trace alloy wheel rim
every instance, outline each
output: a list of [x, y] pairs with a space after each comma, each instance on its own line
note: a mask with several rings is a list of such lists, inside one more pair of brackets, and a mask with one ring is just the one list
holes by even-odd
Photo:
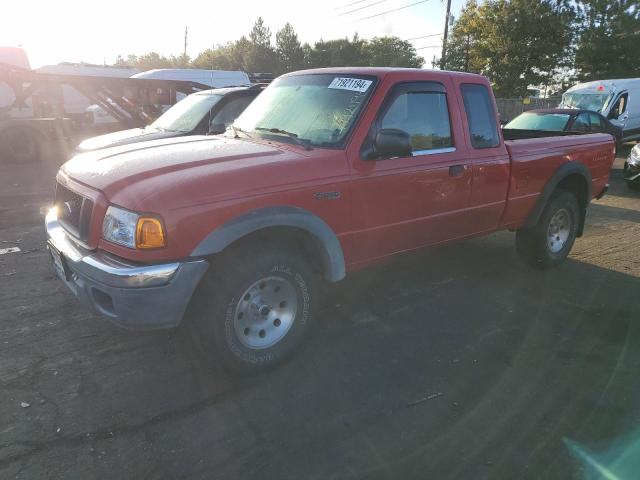
[[569, 211], [563, 208], [557, 211], [550, 220], [547, 233], [547, 246], [552, 253], [559, 253], [565, 246], [569, 238], [571, 229], [571, 221]]
[[234, 311], [234, 328], [237, 339], [246, 347], [250, 349], [263, 349], [271, 347], [281, 341], [290, 330], [295, 320], [298, 307], [297, 291], [294, 285], [287, 279], [275, 276], [268, 276], [254, 282], [239, 298]]

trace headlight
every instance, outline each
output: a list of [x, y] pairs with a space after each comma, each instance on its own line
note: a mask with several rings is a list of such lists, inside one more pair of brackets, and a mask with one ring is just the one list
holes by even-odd
[[136, 213], [113, 206], [109, 206], [105, 215], [102, 228], [102, 237], [107, 241], [130, 248], [137, 248], [144, 249], [165, 247], [165, 237], [163, 227], [161, 222], [158, 218], [147, 216], [142, 216]]
[[636, 165], [640, 164], [640, 144], [634, 146], [631, 151], [628, 162], [631, 164]]

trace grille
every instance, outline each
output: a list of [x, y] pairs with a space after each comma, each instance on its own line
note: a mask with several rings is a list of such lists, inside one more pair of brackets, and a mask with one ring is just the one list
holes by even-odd
[[58, 210], [58, 218], [61, 224], [69, 233], [83, 241], [88, 238], [93, 202], [58, 183], [56, 186], [55, 200], [55, 204]]

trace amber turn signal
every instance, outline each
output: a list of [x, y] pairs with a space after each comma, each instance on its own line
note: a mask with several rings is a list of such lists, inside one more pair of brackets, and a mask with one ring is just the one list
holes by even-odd
[[158, 248], [165, 246], [165, 237], [162, 225], [158, 219], [151, 217], [140, 217], [137, 222], [136, 235], [136, 247], [141, 249]]

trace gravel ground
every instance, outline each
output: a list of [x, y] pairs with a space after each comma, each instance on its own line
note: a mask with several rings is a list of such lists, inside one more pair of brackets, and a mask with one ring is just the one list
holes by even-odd
[[40, 209], [51, 197], [56, 160], [29, 167], [0, 165], [0, 252], [17, 247], [20, 251], [0, 255], [0, 478], [255, 479], [572, 478], [593, 478], [589, 462], [611, 469], [620, 478], [634, 478], [640, 468], [639, 455], [631, 455], [640, 418], [640, 387], [636, 380], [640, 363], [640, 193], [628, 190], [621, 180], [622, 158], [614, 166], [611, 193], [591, 206], [584, 238], [578, 240], [569, 260], [558, 269], [542, 272], [526, 268], [516, 257], [512, 234], [505, 232], [416, 254], [355, 274], [328, 292], [314, 337], [296, 357], [279, 369], [253, 378], [237, 378], [197, 358], [184, 335], [170, 331], [143, 333], [124, 331], [85, 311], [53, 274], [46, 254]]

